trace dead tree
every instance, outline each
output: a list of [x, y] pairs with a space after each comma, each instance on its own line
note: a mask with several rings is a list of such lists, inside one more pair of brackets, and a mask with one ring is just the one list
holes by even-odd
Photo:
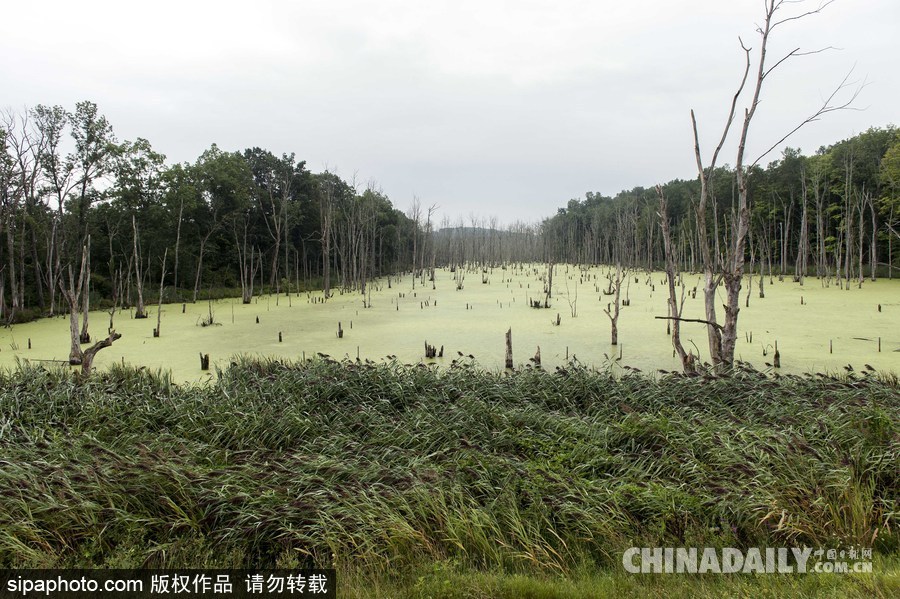
[[89, 300], [90, 290], [90, 273], [91, 269], [90, 262], [90, 237], [89, 235], [84, 249], [85, 257], [85, 262], [82, 298], [82, 325], [79, 339], [81, 344], [89, 343], [91, 339], [88, 328], [90, 304]]
[[421, 204], [419, 198], [414, 196], [412, 205], [407, 214], [412, 224], [412, 235], [413, 239], [412, 256], [412, 288], [415, 289], [415, 281], [418, 274], [417, 268], [418, 246], [418, 235], [419, 223], [421, 216]]
[[675, 249], [672, 240], [668, 218], [666, 197], [661, 187], [657, 185], [656, 189], [660, 202], [659, 211], [663, 240], [669, 296], [668, 302], [673, 346], [682, 363], [683, 369], [686, 374], [692, 374], [696, 372], [695, 357], [692, 353], [686, 352], [680, 339], [680, 323], [684, 302], [684, 289], [680, 302], [676, 295], [676, 276]]
[[82, 370], [82, 375], [86, 376], [90, 375], [94, 358], [99, 351], [112, 345], [114, 341], [119, 339], [123, 336], [111, 328], [107, 338], [99, 341], [83, 352], [81, 364]]
[[147, 316], [143, 298], [143, 268], [142, 259], [139, 247], [138, 232], [136, 225], [136, 220], [133, 214], [132, 218], [133, 232], [133, 261], [136, 275], [135, 279], [137, 296], [137, 302], [134, 317], [136, 319], [145, 319]]
[[[695, 155], [700, 183], [700, 198], [697, 210], [697, 221], [705, 283], [705, 312], [711, 361], [719, 371], [729, 370], [734, 360], [741, 288], [750, 216], [748, 179], [751, 171], [769, 153], [802, 127], [828, 113], [847, 108], [860, 92], [858, 87], [847, 102], [833, 103], [838, 94], [848, 87], [849, 73], [817, 110], [751, 162], [746, 160], [745, 153], [748, 134], [760, 100], [764, 82], [772, 72], [789, 59], [816, 53], [823, 50], [805, 52], [798, 48], [787, 53], [770, 66], [766, 62], [770, 35], [780, 26], [818, 13], [833, 0], [827, 0], [815, 9], [782, 17], [778, 12], [799, 4], [790, 0], [766, 0], [764, 19], [757, 29], [760, 36], [756, 74], [749, 107], [745, 108], [737, 143], [735, 167], [737, 202], [729, 239], [724, 252], [714, 251], [719, 242], [718, 234], [710, 241], [707, 211], [716, 204], [712, 189], [712, 178], [718, 158], [736, 115], [737, 104], [746, 86], [751, 70], [751, 49], [739, 39], [745, 58], [745, 64], [741, 81], [732, 99], [729, 113], [720, 140], [713, 153], [709, 164], [705, 165], [701, 154], [697, 122], [693, 109], [691, 113]], [[716, 314], [717, 292], [720, 285], [725, 286], [724, 324], [718, 323]], [[712, 228], [717, 231], [718, 218]]]
[[161, 308], [163, 299], [164, 283], [166, 272], [165, 268], [167, 255], [167, 248], [166, 248], [162, 262], [162, 269], [158, 299], [157, 322], [157, 326], [153, 332], [153, 337], [159, 337], [161, 333]]
[[68, 306], [71, 344], [69, 362], [72, 366], [82, 364], [83, 354], [81, 347], [78, 320], [80, 299], [83, 292], [83, 284], [86, 276], [87, 252], [85, 247], [82, 252], [81, 266], [77, 281], [77, 285], [71, 263], [68, 267], [68, 287], [61, 279], [59, 282], [61, 293]]
[[328, 180], [324, 183], [326, 194], [319, 194], [319, 210], [321, 227], [322, 263], [323, 285], [323, 293], [325, 298], [331, 297], [331, 287], [330, 272], [332, 227], [334, 216], [332, 193], [332, 182]]
[[616, 265], [616, 277], [613, 283], [614, 287], [614, 301], [610, 307], [609, 303], [604, 312], [609, 317], [611, 324], [611, 345], [618, 345], [618, 320], [620, 312], [620, 293], [623, 276], [627, 276], [627, 271], [624, 272], [620, 261]]
[[253, 297], [255, 276], [261, 265], [262, 259], [261, 251], [260, 253], [259, 260], [256, 260], [256, 247], [252, 246], [248, 248], [248, 223], [247, 218], [243, 218], [243, 238], [239, 238], [237, 227], [237, 219], [234, 223], [235, 227], [233, 231], [237, 253], [243, 304], [250, 304]]

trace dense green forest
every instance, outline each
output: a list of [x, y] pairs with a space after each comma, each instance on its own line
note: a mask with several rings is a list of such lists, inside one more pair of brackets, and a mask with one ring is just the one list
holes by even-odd
[[[284, 293], [311, 287], [365, 292], [367, 281], [387, 273], [414, 270], [424, 278], [435, 266], [483, 266], [515, 261], [606, 263], [649, 269], [663, 268], [665, 260], [657, 189], [640, 187], [609, 197], [591, 191], [539, 223], [499, 223], [498, 218], [436, 221], [435, 208], [412, 198], [400, 200], [412, 206], [403, 212], [374, 183], [362, 184], [330, 172], [312, 173], [295, 153], [278, 156], [260, 147], [228, 152], [213, 144], [192, 163], [170, 164], [145, 138], [122, 142], [94, 103], [84, 101], [70, 111], [57, 105], [5, 112], [0, 135], [0, 318], [8, 323], [95, 306], [129, 305], [142, 317], [145, 299], [163, 287], [166, 300], [195, 300], [213, 291], [241, 293], [246, 301], [262, 290]], [[897, 263], [894, 246], [900, 232], [900, 136], [893, 126], [875, 128], [807, 155], [790, 148], [767, 166], [750, 169], [751, 223], [745, 258], [751, 272], [815, 276], [844, 285], [878, 275], [892, 276]], [[660, 187], [667, 199], [677, 270], [700, 271], [698, 216], [699, 178], [670, 181]], [[706, 229], [711, 243], [726, 245], [735, 219], [736, 179], [734, 170], [726, 165], [708, 172], [712, 200], [706, 207]]]
[[[897, 264], [893, 242], [900, 237], [900, 136], [894, 126], [871, 129], [854, 137], [819, 149], [813, 156], [803, 155], [799, 149], [786, 148], [779, 159], [750, 171], [751, 225], [745, 260], [758, 272], [839, 278], [851, 280], [883, 273], [889, 277]], [[591, 263], [622, 263], [650, 269], [661, 267], [664, 257], [660, 233], [659, 201], [656, 189], [639, 187], [609, 197], [589, 192], [583, 200], [574, 199], [541, 226], [550, 241], [550, 260]], [[667, 197], [678, 259], [685, 270], [698, 271], [700, 262], [696, 212], [699, 183], [696, 179], [670, 181], [660, 187]], [[714, 186], [708, 226], [713, 239], [724, 245], [734, 218], [736, 190], [734, 171], [727, 166], [716, 169], [711, 178]]]

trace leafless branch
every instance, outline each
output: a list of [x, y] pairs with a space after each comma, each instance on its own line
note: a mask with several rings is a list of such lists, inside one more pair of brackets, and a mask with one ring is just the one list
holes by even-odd
[[890, 223], [885, 223], [888, 229], [899, 239], [900, 239], [900, 232], [893, 227]]
[[838, 85], [824, 101], [819, 108], [771, 146], [754, 160], [750, 167], [756, 166], [762, 159], [804, 126], [812, 122], [819, 120], [819, 118], [826, 114], [843, 110], [859, 110], [851, 106], [858, 97], [862, 90], [867, 84], [865, 80], [854, 89], [849, 99], [837, 105], [832, 105], [832, 102], [839, 93], [853, 84], [848, 81], [854, 69], [851, 69]]
[[724, 331], [724, 327], [718, 323], [706, 320], [700, 319], [694, 319], [678, 317], [668, 316], [655, 316], [656, 319], [672, 320], [676, 320], [682, 322], [692, 322], [705, 324], [713, 327], [720, 331]]
[[839, 49], [832, 46], [828, 46], [820, 49], [808, 51], [801, 51], [800, 48], [796, 48], [784, 56], [762, 74], [762, 77], [765, 78], [780, 65], [787, 60], [793, 57], [800, 57], [818, 54], [830, 50], [835, 50]]
[[[804, 18], [819, 13], [830, 4], [831, 4], [836, 0], [825, 0], [819, 3], [818, 8], [803, 13], [788, 17], [782, 19], [773, 23], [770, 28], [770, 31], [779, 25]], [[778, 10], [781, 5], [786, 3], [795, 4], [800, 4], [802, 1], [796, 1], [782, 0], [777, 3], [774, 10]]]
[[[714, 170], [717, 160], [717, 158], [724, 144], [731, 126], [734, 120], [737, 102], [745, 86], [748, 76], [751, 64], [750, 59], [750, 53], [751, 49], [745, 46], [741, 38], [738, 38], [742, 49], [745, 54], [745, 68], [741, 82], [733, 97], [728, 117], [721, 137], [711, 159], [710, 168]], [[699, 139], [696, 121], [694, 111], [691, 109], [691, 118], [695, 143], [695, 154], [699, 171], [703, 172], [703, 167], [699, 144]]]

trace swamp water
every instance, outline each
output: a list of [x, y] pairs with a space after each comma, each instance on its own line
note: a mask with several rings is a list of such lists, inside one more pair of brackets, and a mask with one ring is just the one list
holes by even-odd
[[[630, 305], [621, 307], [618, 347], [610, 345], [610, 322], [603, 310], [613, 298], [602, 293], [608, 286], [607, 267], [584, 268], [556, 265], [550, 309], [532, 309], [529, 300], [543, 300], [544, 264], [520, 268], [477, 270], [464, 273], [463, 288], [458, 291], [454, 272], [437, 269], [434, 290], [430, 281], [417, 281], [413, 291], [411, 275], [375, 281], [368, 309], [360, 293], [339, 293], [322, 303], [322, 292], [257, 297], [247, 306], [240, 299], [212, 301], [215, 326], [199, 326], [210, 310], [208, 301], [195, 304], [169, 304], [162, 307], [161, 337], [153, 338], [157, 306], [148, 306], [149, 319], [134, 320], [128, 310], [116, 314], [114, 326], [124, 337], [97, 354], [96, 369], [121, 361], [153, 370], [169, 370], [176, 382], [201, 382], [215, 375], [200, 370], [199, 353], [210, 353], [212, 367], [226, 367], [236, 354], [282, 357], [295, 360], [323, 353], [335, 358], [386, 360], [390, 356], [407, 363], [432, 362], [448, 367], [453, 360], [471, 360], [488, 369], [503, 369], [506, 331], [511, 327], [514, 363], [521, 368], [540, 346], [543, 368], [551, 370], [573, 356], [583, 363], [601, 368], [622, 354], [619, 366], [627, 365], [651, 373], [659, 369], [680, 371], [680, 362], [674, 358], [666, 321], [653, 318], [667, 315], [667, 290], [662, 273], [630, 272], [622, 284], [621, 299], [630, 298]], [[754, 277], [749, 308], [745, 307], [748, 280], [742, 289], [736, 357], [765, 370], [771, 362], [777, 340], [783, 373], [838, 371], [848, 364], [861, 371], [866, 363], [878, 370], [900, 372], [900, 280], [865, 281], [861, 288], [823, 287], [821, 281], [811, 276], [801, 285], [790, 278], [765, 280], [765, 299], [758, 298], [758, 277]], [[20, 360], [50, 364], [67, 361], [69, 346], [68, 316], [0, 328], [0, 367], [11, 368]], [[687, 288], [683, 318], [703, 318], [702, 277], [695, 274], [683, 276]], [[706, 326], [699, 323], [682, 323], [683, 344], [708, 360]], [[92, 311], [89, 323], [93, 341], [105, 337], [110, 314]], [[444, 358], [424, 359], [424, 342], [444, 349]], [[569, 300], [573, 301], [578, 314], [573, 319]], [[344, 338], [337, 337], [339, 321]], [[696, 299], [690, 293], [697, 286]]]

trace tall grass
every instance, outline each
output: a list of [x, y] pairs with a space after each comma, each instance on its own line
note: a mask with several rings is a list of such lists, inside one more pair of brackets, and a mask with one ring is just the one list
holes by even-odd
[[510, 374], [485, 372], [469, 365], [443, 370], [394, 363], [366, 364], [318, 360], [301, 363], [241, 361], [204, 387], [174, 385], [166, 375], [116, 367], [85, 382], [62, 372], [27, 366], [0, 376], [0, 567], [69, 565], [135, 567], [322, 565], [385, 572], [448, 560], [467, 567], [549, 575], [618, 564], [625, 546], [700, 546], [873, 545], [881, 554], [896, 552], [900, 474], [900, 392], [896, 380], [883, 377], [769, 377], [748, 369], [726, 378], [617, 376], [572, 365], [553, 373], [528, 370]]

